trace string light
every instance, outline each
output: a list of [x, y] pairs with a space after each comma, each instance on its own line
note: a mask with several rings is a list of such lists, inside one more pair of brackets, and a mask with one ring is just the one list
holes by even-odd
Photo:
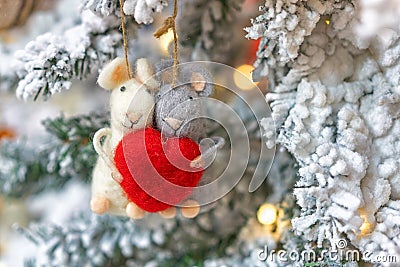
[[160, 39], [160, 47], [163, 53], [165, 53], [167, 56], [169, 53], [169, 47], [171, 43], [172, 43], [174, 39], [174, 35], [172, 29], [169, 29], [167, 33], [161, 36], [160, 35], [159, 41]]
[[362, 235], [366, 235], [371, 233], [374, 227], [374, 225], [370, 223], [366, 214], [366, 211], [363, 209], [359, 209], [360, 215], [363, 221], [362, 225], [360, 227], [360, 234]]
[[366, 235], [371, 233], [372, 231], [373, 225], [368, 221], [366, 216], [364, 215], [359, 216], [363, 219], [363, 223], [360, 228], [361, 234], [362, 235]]
[[325, 20], [326, 25], [330, 25], [330, 20], [328, 19]]
[[277, 209], [274, 205], [267, 203], [265, 203], [259, 207], [257, 214], [257, 218], [259, 222], [260, 223], [264, 225], [273, 225], [277, 220]]
[[236, 86], [243, 90], [249, 90], [255, 87], [256, 83], [253, 83], [252, 80], [251, 73], [254, 69], [255, 68], [251, 65], [246, 64], [239, 66], [236, 70], [233, 75], [234, 82]]

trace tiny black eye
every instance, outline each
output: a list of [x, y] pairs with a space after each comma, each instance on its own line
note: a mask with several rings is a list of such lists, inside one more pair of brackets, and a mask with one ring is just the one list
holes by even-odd
[[193, 97], [191, 96], [188, 98], [191, 100], [193, 100]]
[[121, 92], [124, 92], [126, 89], [125, 85], [124, 87], [123, 85], [120, 89]]

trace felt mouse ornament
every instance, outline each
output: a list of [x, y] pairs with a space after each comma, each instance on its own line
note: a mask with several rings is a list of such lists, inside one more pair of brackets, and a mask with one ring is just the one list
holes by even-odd
[[[171, 164], [167, 163], [162, 164], [167, 168], [160, 169], [160, 173], [174, 171], [176, 180], [168, 179], [169, 181], [187, 187], [183, 189], [172, 188], [163, 192], [166, 194], [172, 194], [167, 197], [172, 202], [177, 203], [182, 199], [189, 197], [181, 207], [181, 213], [186, 217], [195, 217], [199, 212], [200, 206], [197, 201], [190, 199], [191, 188], [197, 185], [201, 178], [204, 169], [211, 164], [217, 150], [221, 149], [225, 142], [223, 138], [219, 137], [212, 137], [214, 145], [210, 147], [203, 147], [197, 144], [206, 137], [206, 121], [202, 117], [204, 114], [201, 103], [200, 97], [207, 97], [211, 95], [213, 91], [213, 87], [211, 76], [207, 70], [199, 65], [190, 65], [179, 69], [177, 78], [173, 84], [173, 74], [172, 72], [173, 60], [162, 62], [156, 65], [156, 78], [160, 85], [160, 90], [156, 93], [155, 120], [156, 127], [159, 131], [156, 132], [148, 131], [155, 139], [160, 140], [165, 144], [167, 155], [167, 159], [162, 155], [155, 159], [150, 159], [151, 162], [157, 161], [173, 161], [175, 164], [182, 165], [184, 170], [188, 170], [189, 172], [181, 171], [171, 168]], [[159, 213], [165, 217], [174, 217], [176, 213], [176, 209], [173, 205]], [[156, 208], [156, 210], [163, 208], [163, 204], [159, 202], [149, 208]], [[152, 141], [153, 146], [150, 150], [162, 145], [160, 143], [156, 144]], [[157, 188], [155, 181], [153, 185], [148, 185], [148, 188]], [[146, 209], [146, 203], [137, 204]], [[119, 168], [123, 172], [127, 172], [126, 168]], [[155, 178], [156, 174], [150, 175], [148, 171], [146, 174]], [[140, 192], [137, 188], [130, 191]], [[178, 149], [182, 153], [176, 153]], [[151, 198], [149, 203], [154, 202]], [[137, 172], [137, 177], [141, 174]], [[122, 148], [118, 147], [117, 151]]]
[[[113, 161], [114, 151], [117, 146], [125, 134], [151, 126], [153, 118], [154, 103], [154, 92], [158, 87], [158, 83], [152, 78], [153, 74], [153, 70], [146, 59], [141, 59], [137, 60], [135, 77], [130, 80], [124, 59], [117, 58], [104, 67], [99, 76], [98, 82], [101, 87], [107, 90], [111, 90], [110, 104], [111, 116], [111, 128], [103, 128], [97, 131], [94, 136], [93, 144], [96, 151], [100, 156], [97, 161], [93, 173], [91, 207], [92, 211], [98, 214], [109, 213], [119, 215], [131, 215], [128, 213], [135, 210], [134, 205], [130, 203], [118, 182], [122, 180], [121, 179]], [[105, 137], [104, 142], [100, 141]]]
[[[156, 65], [156, 76], [161, 85], [161, 89], [156, 93], [156, 106], [155, 115], [157, 128], [162, 132], [163, 136], [168, 137], [176, 136], [181, 137], [188, 137], [197, 142], [206, 136], [206, 129], [205, 120], [201, 117], [204, 113], [201, 106], [200, 97], [209, 97], [213, 92], [213, 86], [211, 76], [209, 72], [201, 66], [195, 65], [184, 66], [179, 68], [179, 74], [176, 82], [176, 86], [172, 87], [172, 81], [168, 81], [167, 75], [171, 73], [173, 61], [165, 61]], [[163, 78], [161, 74], [166, 74]]]
[[[155, 103], [154, 93], [159, 87], [157, 81], [152, 77], [153, 73], [151, 67], [145, 59], [138, 59], [136, 66], [136, 74], [134, 78], [130, 79], [123, 59], [118, 58], [106, 65], [100, 74], [98, 81], [99, 85], [105, 89], [112, 90], [110, 102], [111, 116], [111, 128], [103, 128], [96, 132], [93, 142], [96, 151], [100, 156], [94, 169], [93, 175], [91, 207], [92, 211], [99, 214], [106, 213], [127, 216], [134, 219], [142, 218], [146, 212], [158, 212], [162, 216], [168, 218], [174, 217], [176, 213], [175, 205], [179, 204], [188, 197], [201, 178], [203, 170], [189, 166], [191, 162], [201, 154], [198, 144], [189, 138], [172, 138], [164, 142], [159, 131], [151, 128], [153, 119], [153, 111]], [[182, 216], [190, 218], [196, 216], [199, 211], [199, 205], [191, 200], [186, 200], [181, 208]], [[159, 201], [160, 196], [168, 202]], [[181, 166], [175, 166], [173, 162], [180, 164]]]
[[[156, 65], [156, 78], [161, 85], [161, 89], [156, 94], [156, 104], [155, 113], [156, 125], [164, 137], [187, 137], [199, 143], [206, 137], [206, 132], [207, 126], [200, 98], [209, 97], [213, 92], [213, 85], [210, 73], [200, 65], [189, 64], [181, 66], [179, 69], [178, 81], [175, 83], [177, 86], [172, 87], [172, 81], [168, 81], [168, 78], [172, 78], [172, 69], [173, 61], [167, 60]], [[191, 162], [191, 167], [203, 168], [211, 163], [213, 154], [224, 145], [224, 139], [220, 137], [212, 137], [215, 145], [210, 148], [202, 149], [202, 155]]]

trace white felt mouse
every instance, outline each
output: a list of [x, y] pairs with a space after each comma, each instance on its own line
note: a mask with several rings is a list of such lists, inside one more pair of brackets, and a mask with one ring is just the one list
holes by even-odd
[[117, 215], [128, 216], [134, 219], [144, 217], [144, 212], [126, 198], [125, 194], [117, 181], [121, 178], [118, 171], [115, 166], [113, 160], [114, 150], [125, 134], [150, 126], [153, 121], [153, 112], [155, 104], [154, 92], [159, 88], [158, 82], [153, 78], [153, 71], [149, 63], [146, 59], [138, 59], [136, 63], [136, 72], [133, 78], [129, 80], [129, 74], [127, 70], [126, 63], [123, 58], [116, 58], [105, 66], [99, 75], [98, 82], [101, 87], [107, 90], [112, 90], [110, 100], [111, 119], [110, 128], [103, 128], [97, 131], [94, 136], [93, 143], [95, 149], [99, 156], [93, 172], [91, 207], [92, 211], [98, 214], [108, 213]]

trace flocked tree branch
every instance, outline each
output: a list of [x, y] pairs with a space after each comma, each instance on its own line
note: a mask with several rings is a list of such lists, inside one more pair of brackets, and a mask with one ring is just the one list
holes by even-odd
[[[168, 5], [168, 0], [124, 0], [124, 13], [128, 16], [133, 16], [135, 20], [138, 24], [149, 24], [155, 21], [153, 17], [155, 13], [160, 12]], [[83, 0], [82, 3], [83, 8], [88, 9], [97, 14], [104, 16], [109, 16], [113, 14], [119, 17], [120, 11], [119, 0]]]
[[69, 118], [61, 117], [54, 119], [48, 119], [42, 122], [47, 131], [51, 134], [46, 142], [34, 146], [29, 146], [24, 140], [14, 141], [2, 141], [0, 148], [0, 159], [2, 163], [0, 167], [0, 190], [1, 194], [11, 197], [22, 197], [40, 193], [45, 189], [55, 188], [59, 188], [71, 179], [75, 178], [79, 178], [85, 181], [89, 181], [91, 177], [91, 171], [97, 158], [97, 155], [94, 150], [90, 141], [95, 131], [108, 124], [107, 115], [104, 113], [99, 113]]
[[80, 25], [66, 31], [64, 35], [56, 35], [49, 33], [40, 36], [34, 41], [27, 44], [24, 50], [17, 51], [16, 56], [18, 61], [17, 69], [17, 73], [20, 80], [17, 89], [17, 96], [26, 100], [30, 98], [37, 99], [40, 94], [46, 99], [53, 94], [70, 88], [72, 79], [82, 79], [95, 70], [105, 62], [116, 56], [116, 51], [121, 45], [121, 35], [119, 31], [119, 19], [115, 16], [104, 19], [95, 15], [89, 11], [82, 12], [82, 21]]
[[[26, 25], [15, 28], [10, 31], [5, 31], [1, 38], [2, 40], [0, 44], [0, 53], [2, 60], [0, 63], [0, 91], [6, 91], [15, 92], [19, 79], [16, 73], [16, 60], [14, 54], [16, 51], [23, 48], [27, 42], [48, 31], [55, 33], [60, 33], [73, 26], [76, 25], [79, 15], [75, 6], [79, 0], [60, 0], [52, 7], [51, 11], [36, 13], [31, 14], [29, 21]], [[3, 12], [13, 12], [7, 10]]]
[[[18, 83], [18, 78], [15, 72], [9, 67], [10, 59], [12, 62], [12, 57], [9, 55], [13, 53], [10, 50], [7, 46], [0, 43], [0, 55], [3, 61], [3, 64], [0, 64], [0, 93], [6, 92], [10, 92], [15, 89]], [[9, 62], [6, 65], [5, 62]]]
[[[120, 24], [119, 19], [120, 13], [119, 0], [82, 0], [80, 5], [82, 10], [81, 19], [78, 20], [76, 15], [79, 11], [78, 7], [65, 9], [65, 4], [76, 6], [76, 1], [66, 1], [54, 10], [54, 18], [46, 24], [48, 33], [38, 37], [26, 45], [25, 49], [19, 52], [13, 57], [15, 47], [26, 41], [23, 37], [17, 45], [12, 44], [0, 45], [0, 51], [4, 64], [0, 64], [0, 90], [15, 90], [19, 81], [17, 95], [25, 99], [32, 98], [36, 99], [41, 93], [45, 100], [54, 93], [69, 88], [71, 79], [82, 79], [94, 71], [104, 63], [116, 56], [117, 51], [122, 45], [119, 29]], [[132, 16], [129, 25], [140, 24], [149, 24], [153, 22], [153, 17], [156, 12], [161, 12], [169, 3], [165, 0], [124, 0], [124, 11], [127, 16]], [[34, 25], [27, 25], [28, 32], [41, 33], [36, 29], [30, 30], [37, 26], [34, 19]], [[72, 24], [66, 28], [66, 24]], [[40, 22], [40, 17], [36, 20]]]
[[[73, 79], [83, 79], [105, 63], [115, 57], [118, 49], [122, 48], [122, 39], [120, 31], [119, 0], [102, 0], [94, 1], [83, 0], [82, 5], [82, 11], [80, 24], [68, 30], [62, 35], [47, 33], [38, 37], [26, 45], [25, 49], [16, 53], [17, 63], [16, 69], [19, 80], [17, 91], [17, 96], [26, 100], [30, 98], [37, 99], [40, 95], [45, 99], [49, 98], [54, 93], [69, 89]], [[167, 1], [127, 0], [124, 6], [124, 14], [133, 16], [136, 22], [148, 24], [153, 22], [153, 14], [160, 11], [167, 5]]]
[[231, 28], [237, 12], [239, 11], [244, 0], [211, 0], [207, 1], [199, 0], [194, 0], [192, 1], [185, 1], [182, 14], [178, 18], [179, 34], [180, 32], [179, 40], [183, 46], [189, 47], [197, 53], [207, 55], [208, 59], [221, 62], [225, 62], [227, 58], [232, 51], [232, 46], [233, 32]]
[[[151, 215], [139, 221], [133, 221], [126, 218], [113, 216], [99, 216], [87, 213], [76, 216], [64, 226], [59, 226], [52, 224], [33, 224], [28, 230], [18, 229], [36, 244], [39, 252], [36, 258], [29, 260], [27, 266], [87, 266], [121, 266], [154, 264], [158, 266], [184, 266], [203, 263], [207, 258], [213, 258], [232, 253], [246, 253], [241, 257], [247, 257], [250, 250], [242, 251], [243, 242], [238, 239], [239, 229], [246, 225], [249, 219], [254, 220], [255, 210], [266, 200], [265, 195], [274, 195], [273, 188], [280, 184], [279, 190], [289, 190], [294, 181], [293, 162], [287, 155], [278, 156], [283, 165], [275, 164], [272, 172], [275, 179], [266, 183], [255, 193], [250, 194], [247, 190], [252, 173], [252, 166], [249, 167], [243, 180], [227, 195], [194, 219], [187, 219], [180, 217], [170, 220], [160, 218], [157, 214]], [[293, 212], [292, 206], [287, 209]]]
[[[295, 232], [320, 247], [332, 247], [338, 238], [347, 237], [353, 245], [364, 251], [369, 250], [375, 254], [400, 255], [394, 245], [398, 245], [397, 231], [398, 227], [399, 165], [396, 161], [400, 154], [398, 145], [400, 96], [398, 72], [400, 65], [398, 50], [400, 41], [397, 29], [385, 29], [384, 36], [371, 40], [358, 35], [360, 10], [354, 1], [296, 1], [268, 0], [260, 10], [265, 13], [252, 21], [253, 26], [246, 29], [250, 38], [261, 38], [253, 77], [269, 76], [272, 93], [267, 94], [267, 99], [271, 104], [273, 119], [264, 119], [263, 124], [268, 136], [268, 131], [278, 132], [277, 142], [283, 145], [294, 155], [300, 166], [299, 178], [294, 191], [297, 201], [301, 208], [301, 214], [291, 221]], [[360, 234], [360, 227], [363, 221], [359, 213], [366, 213], [366, 222], [372, 224], [371, 235]], [[389, 228], [382, 219], [391, 217]]]

